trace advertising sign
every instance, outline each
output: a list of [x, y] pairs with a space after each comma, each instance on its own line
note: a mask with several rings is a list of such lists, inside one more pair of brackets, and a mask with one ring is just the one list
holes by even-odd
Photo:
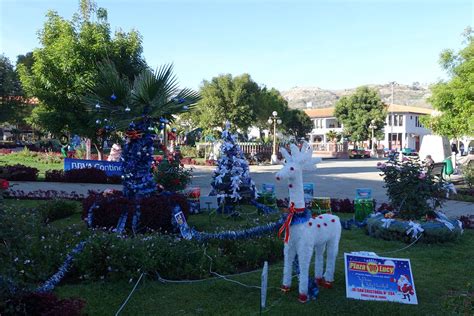
[[314, 193], [314, 183], [304, 183], [303, 186], [304, 193], [304, 197], [305, 203], [311, 203], [313, 199]]
[[275, 184], [263, 183], [262, 186], [262, 193], [266, 193], [275, 194]]
[[86, 160], [82, 159], [64, 158], [64, 171], [76, 169], [94, 168], [102, 170], [109, 176], [122, 176], [122, 162], [113, 162], [98, 160]]
[[349, 254], [345, 253], [346, 296], [353, 299], [380, 301], [397, 302], [407, 304], [418, 304], [414, 282], [409, 259], [389, 258], [366, 255]]

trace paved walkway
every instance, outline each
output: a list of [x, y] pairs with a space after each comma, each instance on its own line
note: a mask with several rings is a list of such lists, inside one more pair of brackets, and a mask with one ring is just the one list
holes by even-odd
[[[354, 199], [356, 188], [371, 188], [373, 196], [378, 203], [388, 202], [386, 191], [383, 187], [384, 183], [379, 171], [375, 167], [377, 162], [382, 160], [369, 159], [357, 160], [346, 160], [333, 159], [321, 161], [316, 170], [304, 173], [304, 181], [314, 183], [315, 187], [315, 196], [323, 196], [337, 198], [347, 198]], [[48, 182], [11, 182], [16, 185], [12, 189], [28, 192], [38, 190], [51, 190], [71, 192], [74, 191], [80, 194], [87, 194], [88, 190], [96, 190], [101, 191], [107, 188], [120, 189], [122, 185], [95, 184], [58, 183]], [[210, 183], [215, 167], [203, 166], [194, 166], [193, 179], [192, 185], [200, 187], [203, 195], [209, 194], [210, 189]], [[250, 169], [252, 178], [260, 189], [263, 183], [275, 183], [275, 173], [282, 167], [277, 165], [275, 166], [251, 166]], [[443, 205], [442, 210], [450, 217], [457, 217], [467, 214], [474, 215], [474, 203], [470, 203], [450, 200]], [[277, 182], [276, 191], [277, 197], [282, 198], [288, 196], [287, 188], [286, 184], [279, 185]]]

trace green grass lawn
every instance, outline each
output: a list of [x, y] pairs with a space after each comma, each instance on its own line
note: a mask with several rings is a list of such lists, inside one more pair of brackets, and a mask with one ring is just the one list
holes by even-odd
[[21, 164], [29, 167], [33, 167], [39, 169], [38, 178], [43, 181], [45, 177], [45, 172], [48, 170], [63, 170], [63, 162], [48, 161], [47, 159], [41, 159], [35, 156], [24, 155], [17, 153], [13, 153], [15, 154], [0, 155], [0, 166], [6, 165], [10, 165]]
[[[335, 288], [330, 290], [322, 289], [317, 300], [303, 305], [297, 302], [297, 290], [285, 295], [279, 291], [282, 275], [282, 262], [270, 267], [267, 307], [263, 312], [273, 315], [339, 314], [372, 315], [380, 314], [389, 315], [441, 315], [448, 314], [452, 307], [445, 307], [446, 297], [452, 293], [458, 295], [468, 289], [468, 282], [474, 281], [474, 273], [470, 265], [474, 256], [474, 233], [468, 230], [459, 242], [434, 245], [419, 243], [409, 248], [395, 253], [390, 253], [407, 245], [400, 242], [380, 240], [368, 237], [361, 228], [343, 232], [337, 264]], [[246, 315], [259, 314], [260, 289], [246, 287], [220, 279], [211, 279], [201, 282], [176, 284], [159, 282], [154, 275], [146, 275], [123, 311], [123, 315], [173, 315], [177, 314], [192, 315]], [[372, 302], [352, 300], [345, 297], [345, 285], [343, 261], [343, 252], [362, 251], [373, 251], [383, 256], [399, 258], [410, 258], [419, 302], [419, 306], [412, 306], [395, 303]], [[136, 279], [131, 282], [103, 282], [71, 284], [65, 284], [57, 288], [56, 293], [63, 297], [81, 297], [87, 301], [86, 313], [93, 315], [114, 315], [135, 284]], [[250, 286], [260, 286], [260, 270], [251, 273], [229, 278]], [[197, 220], [190, 219], [191, 223], [208, 226], [207, 216], [200, 215]], [[220, 219], [211, 219], [216, 224], [222, 224]]]
[[[451, 297], [461, 297], [469, 288], [468, 283], [474, 281], [474, 272], [471, 267], [474, 256], [474, 231], [467, 230], [459, 241], [445, 244], [428, 244], [420, 243], [406, 249], [406, 244], [396, 241], [384, 241], [367, 236], [363, 229], [354, 228], [350, 230], [343, 230], [336, 270], [334, 290], [322, 289], [317, 300], [304, 304], [298, 303], [296, 289], [285, 295], [279, 291], [282, 275], [282, 262], [270, 265], [267, 307], [262, 314], [277, 315], [339, 314], [344, 315], [443, 315], [450, 314], [461, 304], [446, 306]], [[211, 278], [200, 282], [184, 283], [163, 283], [157, 280], [156, 275], [150, 273], [144, 276], [121, 315], [250, 315], [259, 314], [260, 290], [254, 287], [260, 286], [261, 269], [252, 272], [228, 277], [251, 287], [247, 287], [218, 278]], [[387, 303], [351, 300], [345, 297], [345, 282], [343, 260], [343, 253], [354, 251], [372, 251], [382, 256], [398, 258], [410, 258], [419, 304], [415, 306], [395, 303]], [[85, 313], [89, 315], [114, 315], [132, 289], [137, 279], [126, 281], [79, 281], [66, 278], [54, 291], [61, 297], [80, 297], [86, 301]], [[279, 216], [264, 218], [256, 214], [252, 207], [242, 207], [240, 218], [232, 219], [222, 215], [211, 215], [203, 214], [190, 216], [189, 223], [201, 231], [211, 231], [241, 227], [275, 219]], [[70, 217], [50, 223], [59, 228], [66, 228], [74, 224], [82, 223], [80, 229], [86, 229], [80, 218], [80, 214], [76, 213]], [[10, 206], [31, 208], [39, 205], [43, 201], [26, 201], [4, 200]], [[351, 214], [341, 214], [341, 218], [348, 219]], [[472, 287], [469, 301], [472, 305]], [[294, 278], [293, 287], [297, 286], [297, 282]]]

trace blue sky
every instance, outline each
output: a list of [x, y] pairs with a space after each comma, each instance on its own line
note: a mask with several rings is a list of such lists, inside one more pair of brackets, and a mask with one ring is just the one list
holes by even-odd
[[[124, 30], [137, 29], [143, 37], [144, 56], [150, 66], [155, 67], [161, 64], [174, 62], [176, 73], [182, 86], [197, 88], [203, 80], [224, 73], [236, 75], [246, 72], [250, 74], [257, 83], [283, 90], [298, 86], [315, 86], [332, 89], [352, 88], [363, 84], [396, 82], [408, 84], [413, 82], [432, 83], [445, 76], [438, 64], [439, 53], [446, 48], [459, 49], [462, 45], [462, 32], [469, 25], [474, 26], [474, 0], [410, 0], [389, 1], [361, 0], [357, 1], [243, 0], [196, 0], [192, 1], [170, 0], [97, 0], [98, 5], [107, 9], [112, 29], [120, 28]], [[17, 55], [25, 53], [40, 45], [35, 34], [42, 26], [48, 9], [55, 10], [68, 20], [77, 9], [79, 0], [0, 0], [1, 7], [0, 51], [14, 61]]]

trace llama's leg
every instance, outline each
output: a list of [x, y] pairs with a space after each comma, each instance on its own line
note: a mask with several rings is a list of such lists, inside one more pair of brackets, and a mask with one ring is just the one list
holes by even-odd
[[336, 259], [338, 253], [339, 241], [340, 236], [336, 236], [336, 237], [328, 241], [327, 245], [327, 249], [326, 270], [324, 276], [325, 281], [329, 282], [333, 282], [334, 280], [334, 275]]
[[[284, 263], [283, 282], [282, 289], [283, 291], [287, 291], [291, 287], [293, 262], [295, 258], [296, 254], [296, 247], [294, 244], [285, 244], [284, 247]], [[291, 239], [290, 242], [291, 243]]]
[[324, 254], [325, 250], [327, 244], [323, 243], [321, 244], [317, 244], [315, 247], [315, 278], [317, 279], [321, 279], [323, 278], [324, 266]]
[[298, 248], [298, 256], [300, 272], [299, 279], [299, 301], [304, 302], [307, 300], [308, 288], [309, 269], [310, 263], [314, 249], [310, 244], [301, 243]]

